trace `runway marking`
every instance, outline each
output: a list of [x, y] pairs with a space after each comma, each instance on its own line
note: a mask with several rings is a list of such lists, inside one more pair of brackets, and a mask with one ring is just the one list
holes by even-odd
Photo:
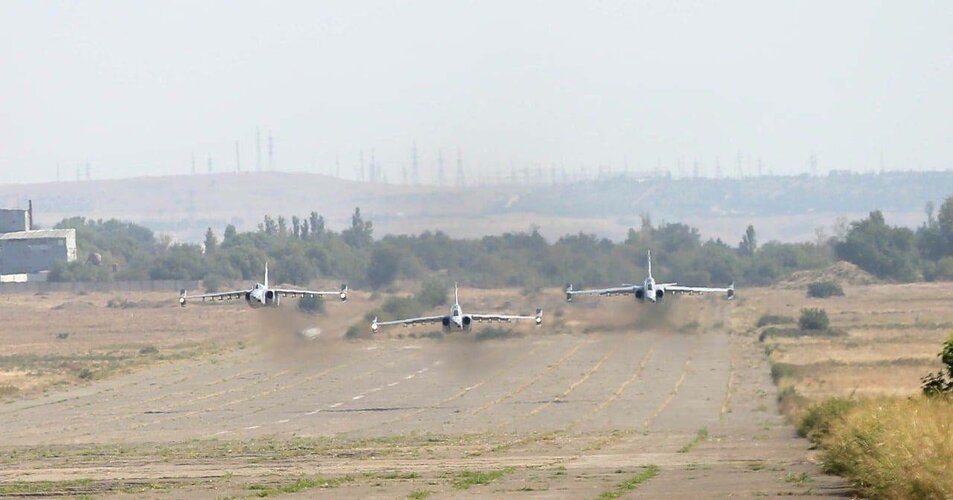
[[394, 381], [396, 382], [392, 382], [386, 385], [389, 387], [392, 387], [397, 385], [401, 382], [397, 381]]
[[352, 397], [352, 400], [357, 400], [361, 399], [365, 397], [363, 394]]
[[290, 419], [281, 419], [283, 420], [278, 420], [274, 423], [278, 424], [282, 424], [286, 423], [290, 421]]
[[580, 422], [590, 419], [605, 409], [621, 396], [628, 386], [640, 378], [644, 370], [654, 355], [655, 351], [655, 345], [653, 344], [643, 357], [631, 376], [620, 385], [613, 394], [592, 410], [585, 416], [571, 423], [569, 427], [573, 428]]
[[322, 409], [317, 409], [310, 412], [307, 412], [306, 415], [313, 415], [318, 413], [322, 411]]
[[471, 416], [476, 415], [501, 402], [517, 395], [549, 373], [564, 363], [567, 359], [573, 355], [586, 343], [585, 339], [581, 339], [558, 360], [554, 363], [547, 366], [547, 368], [525, 383], [516, 389], [500, 397], [485, 404], [469, 413]]
[[249, 426], [244, 428], [244, 430], [252, 430], [260, 428], [260, 425], [252, 425], [254, 426]]
[[336, 408], [344, 404], [343, 402], [340, 402], [330, 405], [331, 408]]
[[[532, 348], [526, 351], [510, 363], [495, 372], [479, 382], [470, 386], [466, 387], [454, 394], [438, 402], [436, 406], [442, 406], [461, 397], [491, 380], [497, 377], [517, 364], [524, 359], [530, 356], [538, 349], [539, 345], [535, 343]], [[426, 411], [430, 411], [430, 408], [422, 408], [413, 412], [404, 414], [371, 427], [370, 428], [389, 425], [408, 418], [419, 415]], [[438, 360], [433, 365], [442, 364], [442, 361]], [[397, 384], [397, 381], [392, 384]]]
[[643, 429], [647, 431], [656, 418], [661, 414], [674, 399], [689, 373], [689, 369], [693, 360], [693, 355], [700, 341], [696, 337], [696, 342], [692, 345], [682, 369], [681, 375], [666, 398], [655, 411], [655, 412], [643, 421]]
[[415, 376], [415, 374], [411, 374], [406, 376], [405, 375], [404, 379], [407, 380], [413, 379]]
[[383, 387], [376, 387], [369, 390], [368, 393], [372, 393], [377, 392], [383, 389], [381, 388]]
[[579, 379], [569, 386], [560, 396], [541, 405], [524, 415], [524, 417], [532, 416], [537, 414], [568, 395], [572, 392], [580, 385], [587, 381], [590, 377], [598, 371], [613, 351], [611, 349]]

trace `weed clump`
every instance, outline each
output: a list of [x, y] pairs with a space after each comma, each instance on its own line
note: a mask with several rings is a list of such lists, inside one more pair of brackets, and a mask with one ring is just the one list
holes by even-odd
[[809, 283], [807, 290], [807, 296], [813, 298], [827, 298], [835, 296], [843, 296], [845, 295], [842, 287], [836, 281], [817, 281], [819, 282]]

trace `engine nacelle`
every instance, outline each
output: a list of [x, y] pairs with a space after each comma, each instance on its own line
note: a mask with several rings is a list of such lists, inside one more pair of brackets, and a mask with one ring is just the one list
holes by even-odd
[[451, 322], [451, 318], [448, 316], [446, 316], [442, 318], [442, 325], [444, 329], [444, 330], [448, 330], [450, 326]]
[[273, 307], [278, 307], [280, 302], [280, 296], [275, 292], [271, 290], [267, 290], [265, 293], [265, 305]]
[[656, 297], [657, 300], [661, 300], [664, 296], [665, 294], [664, 290], [660, 289], [657, 289], [655, 293]]
[[472, 318], [469, 316], [464, 316], [462, 319], [462, 323], [464, 331], [465, 330], [469, 330], [471, 327], [472, 322]]
[[640, 289], [637, 289], [634, 294], [636, 299], [640, 300], [640, 301], [645, 299], [645, 294], [644, 290]]

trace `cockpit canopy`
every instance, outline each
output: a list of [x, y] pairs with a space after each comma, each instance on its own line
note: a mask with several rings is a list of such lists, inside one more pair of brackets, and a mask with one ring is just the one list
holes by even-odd
[[451, 315], [454, 316], [460, 316], [462, 311], [461, 312], [461, 308], [457, 305], [453, 305], [451, 309]]

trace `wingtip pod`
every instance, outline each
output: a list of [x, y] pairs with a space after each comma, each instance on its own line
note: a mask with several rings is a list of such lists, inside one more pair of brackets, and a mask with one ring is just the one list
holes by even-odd
[[727, 290], [727, 299], [729, 300], [733, 300], [735, 296], [735, 284], [733, 281], [729, 286]]
[[565, 290], [566, 298], [567, 302], [572, 302], [573, 298], [573, 287], [572, 283], [568, 283], [570, 284], [567, 284]]
[[371, 329], [372, 333], [376, 333], [378, 331], [379, 327], [378, 322], [378, 318], [375, 316], [371, 324]]
[[536, 309], [535, 320], [535, 324], [538, 326], [542, 324], [543, 319], [542, 317], [543, 313], [543, 309], [542, 308], [538, 308]]
[[348, 284], [346, 283], [342, 283], [341, 288], [340, 295], [340, 299], [342, 302], [347, 301], [348, 291], [349, 291]]
[[187, 300], [187, 290], [185, 289], [181, 289], [180, 291], [180, 295], [178, 300], [181, 307], [185, 307]]

